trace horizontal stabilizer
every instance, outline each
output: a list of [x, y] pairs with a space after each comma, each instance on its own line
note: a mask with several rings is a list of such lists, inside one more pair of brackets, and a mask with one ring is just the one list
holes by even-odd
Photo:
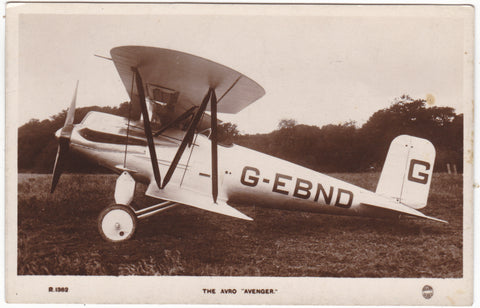
[[393, 202], [389, 202], [391, 203], [385, 203], [381, 205], [377, 204], [361, 203], [362, 205], [374, 207], [381, 208], [412, 216], [427, 219], [436, 221], [444, 223], [448, 223], [447, 221], [432, 217], [425, 215], [419, 211], [416, 210], [402, 204]]

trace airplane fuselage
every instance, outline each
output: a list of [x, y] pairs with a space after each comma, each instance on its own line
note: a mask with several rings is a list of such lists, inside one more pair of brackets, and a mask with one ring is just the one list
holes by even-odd
[[[391, 212], [365, 206], [364, 203], [391, 201], [370, 191], [298, 165], [237, 145], [226, 147], [218, 146], [218, 199], [232, 205], [243, 205], [343, 215], [380, 216], [392, 217], [397, 215]], [[145, 140], [134, 126], [129, 128], [127, 137], [127, 121], [123, 118], [108, 114], [92, 112], [80, 124], [75, 126], [72, 134], [70, 148], [118, 173], [127, 170], [136, 181], [149, 185], [147, 195], [162, 199], [162, 197], [179, 202], [184, 201], [182, 195], [195, 195], [206, 197], [211, 196], [211, 175], [210, 140], [200, 133], [195, 138], [191, 148], [184, 153], [168, 185], [162, 189], [157, 186], [153, 176], [148, 148]], [[183, 131], [176, 129], [166, 130], [162, 135], [155, 137], [156, 150], [160, 173], [165, 175], [182, 138]]]

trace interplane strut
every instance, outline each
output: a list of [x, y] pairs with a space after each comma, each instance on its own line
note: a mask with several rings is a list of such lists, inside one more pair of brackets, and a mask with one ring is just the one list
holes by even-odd
[[[171, 178], [182, 156], [187, 145], [191, 145], [195, 131], [200, 121], [202, 116], [205, 111], [209, 101], [216, 106], [216, 100], [215, 93], [214, 89], [209, 89], [207, 93], [204, 97], [201, 104], [195, 114], [185, 134], [181, 144], [178, 149], [176, 154], [171, 164], [163, 181], [161, 189], [167, 185]], [[212, 132], [214, 128], [216, 132], [216, 121], [214, 123], [212, 119]], [[216, 118], [216, 111], [214, 112], [212, 110], [212, 118], [215, 117]], [[214, 200], [216, 203], [216, 194], [214, 194]], [[215, 191], [219, 189], [216, 187]], [[215, 113], [214, 117], [213, 115]]]
[[[184, 152], [187, 145], [191, 146], [196, 129], [204, 113], [209, 102], [211, 106], [211, 141], [212, 173], [212, 198], [216, 204], [218, 193], [218, 157], [217, 150], [218, 146], [217, 135], [217, 100], [214, 88], [210, 88], [204, 97], [201, 104], [195, 113], [193, 118], [170, 166], [162, 182], [158, 165], [154, 141], [148, 113], [142, 79], [138, 70], [136, 67], [132, 67], [135, 77], [135, 81], [144, 124], [144, 129], [148, 144], [152, 165], [154, 175], [157, 186], [162, 190], [168, 184]], [[166, 125], [154, 134], [157, 136], [170, 126], [185, 119], [193, 113], [196, 107], [192, 107], [179, 117]]]
[[217, 102], [216, 95], [214, 90], [212, 90], [211, 99], [211, 155], [212, 163], [211, 161], [212, 175], [212, 196], [215, 203], [216, 203], [218, 194], [218, 167], [217, 144]]
[[156, 183], [159, 188], [161, 187], [161, 180], [157, 157], [156, 154], [154, 141], [151, 128], [146, 102], [143, 86], [142, 80], [138, 70], [136, 67], [131, 67], [135, 75], [135, 79], [139, 98], [144, 125], [145, 134], [147, 139], [153, 170]]

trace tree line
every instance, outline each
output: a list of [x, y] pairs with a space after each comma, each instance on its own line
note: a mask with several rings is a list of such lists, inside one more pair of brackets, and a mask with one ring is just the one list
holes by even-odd
[[[366, 123], [359, 127], [353, 122], [325, 125], [321, 127], [299, 124], [293, 119], [285, 119], [280, 121], [276, 130], [266, 134], [240, 134], [235, 123], [222, 123], [219, 128], [219, 138], [225, 142], [231, 142], [302, 165], [308, 168], [322, 172], [353, 172], [380, 171], [382, 167], [391, 141], [398, 135], [407, 134], [428, 139], [432, 142], [436, 149], [435, 172], [445, 172], [448, 164], [456, 166], [458, 172], [463, 172], [463, 114], [456, 114], [452, 107], [428, 107], [424, 99], [414, 99], [405, 94], [393, 101], [390, 107], [376, 111]], [[65, 120], [66, 110], [46, 120], [32, 120], [18, 129], [18, 167], [20, 172], [51, 172], [56, 152], [57, 143], [54, 137], [55, 131], [62, 127]], [[118, 107], [87, 107], [77, 109], [74, 123], [78, 123], [90, 110], [105, 112], [127, 117], [129, 113], [128, 103], [123, 103]], [[105, 172], [97, 166], [80, 158], [73, 157], [72, 161], [66, 169], [72, 172]]]
[[446, 171], [448, 162], [453, 168], [454, 163], [460, 173], [463, 169], [463, 114], [456, 114], [454, 109], [450, 107], [427, 107], [425, 100], [412, 98], [404, 94], [395, 100], [390, 107], [375, 112], [366, 123], [358, 128], [353, 121], [337, 125], [331, 124], [321, 127], [298, 124], [292, 119], [281, 120], [276, 131], [266, 134], [244, 135], [236, 135], [235, 143], [290, 161], [321, 172], [362, 172], [376, 170], [380, 172], [391, 142], [397, 135], [406, 134], [428, 139], [432, 142], [436, 149], [435, 171], [440, 172]]

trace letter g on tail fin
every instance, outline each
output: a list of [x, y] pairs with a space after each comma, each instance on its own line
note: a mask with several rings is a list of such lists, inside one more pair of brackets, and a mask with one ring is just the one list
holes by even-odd
[[419, 209], [426, 206], [431, 182], [435, 157], [435, 149], [431, 142], [425, 139], [420, 138], [407, 135], [400, 135], [393, 140], [391, 144], [385, 161], [377, 188], [376, 193], [386, 196], [394, 198], [399, 202], [415, 209]]

